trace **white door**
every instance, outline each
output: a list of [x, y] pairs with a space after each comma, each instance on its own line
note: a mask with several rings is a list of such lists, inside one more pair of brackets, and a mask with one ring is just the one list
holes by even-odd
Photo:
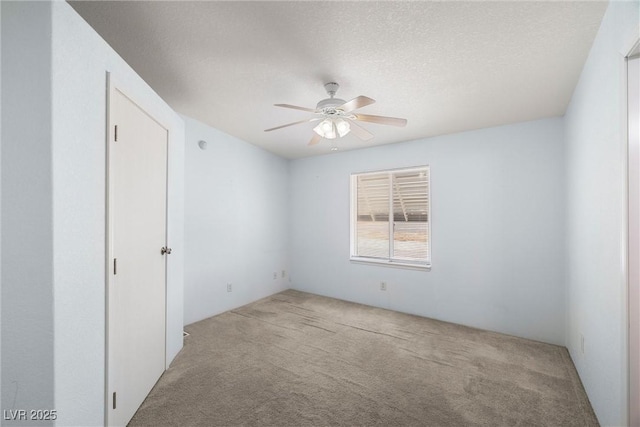
[[115, 87], [110, 89], [109, 111], [110, 137], [108, 142], [109, 222], [108, 323], [108, 360], [107, 421], [109, 425], [123, 426], [127, 424], [165, 369], [166, 256], [161, 251], [166, 245], [166, 207], [168, 131]]

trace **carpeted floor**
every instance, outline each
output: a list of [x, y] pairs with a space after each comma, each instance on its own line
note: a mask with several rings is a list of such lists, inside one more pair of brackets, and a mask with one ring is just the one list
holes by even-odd
[[131, 421], [130, 426], [475, 426], [594, 426], [598, 424], [567, 351], [561, 347], [295, 291], [287, 291], [188, 326], [185, 347], [162, 377]]

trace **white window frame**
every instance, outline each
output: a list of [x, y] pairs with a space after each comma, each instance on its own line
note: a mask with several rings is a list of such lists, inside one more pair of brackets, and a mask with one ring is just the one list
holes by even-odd
[[[356, 263], [370, 264], [411, 269], [426, 270], [430, 270], [432, 258], [431, 247], [431, 190], [430, 167], [429, 165], [410, 167], [354, 173], [350, 175], [350, 261]], [[429, 257], [427, 261], [417, 261], [402, 259], [396, 259], [392, 258], [394, 239], [394, 221], [389, 219], [389, 256], [385, 258], [362, 256], [357, 256], [357, 239], [356, 235], [357, 231], [357, 202], [358, 198], [357, 181], [359, 176], [389, 173], [391, 180], [391, 174], [399, 172], [412, 172], [414, 171], [419, 171], [427, 173], [427, 216], [428, 220], [427, 229], [428, 236], [427, 241], [427, 252]], [[393, 218], [393, 185], [390, 185], [389, 198], [389, 218]]]

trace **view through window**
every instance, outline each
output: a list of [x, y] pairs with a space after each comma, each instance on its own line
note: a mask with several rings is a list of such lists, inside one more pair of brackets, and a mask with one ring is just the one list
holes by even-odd
[[356, 174], [352, 175], [352, 223], [351, 236], [352, 242], [351, 255], [352, 259], [364, 261], [397, 263], [430, 266], [429, 217], [429, 170], [428, 166], [414, 168]]

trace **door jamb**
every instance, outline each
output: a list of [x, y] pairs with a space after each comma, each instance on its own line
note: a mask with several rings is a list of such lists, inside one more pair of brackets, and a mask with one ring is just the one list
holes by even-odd
[[631, 138], [629, 102], [628, 94], [629, 86], [629, 71], [628, 66], [629, 60], [637, 58], [640, 53], [640, 39], [636, 39], [624, 57], [624, 76], [623, 81], [624, 87], [622, 91], [623, 105], [624, 134], [626, 149], [626, 195], [627, 209], [625, 210], [627, 243], [626, 248], [626, 312], [626, 334], [627, 381], [626, 387], [627, 407], [627, 425], [640, 424], [640, 343], [638, 339], [640, 335], [640, 211], [640, 142]]

